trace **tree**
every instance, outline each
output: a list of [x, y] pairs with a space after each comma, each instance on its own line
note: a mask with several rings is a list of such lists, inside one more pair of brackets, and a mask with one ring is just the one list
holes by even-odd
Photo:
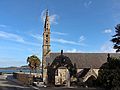
[[120, 24], [116, 25], [115, 29], [117, 30], [115, 31], [116, 33], [113, 37], [113, 39], [111, 40], [114, 44], [113, 48], [116, 49], [116, 52], [120, 52]]
[[[109, 57], [106, 63], [105, 63], [101, 66], [99, 71], [98, 74], [97, 83], [98, 81], [98, 86], [100, 86], [109, 89], [107, 90], [113, 89], [120, 87], [120, 58], [117, 58]], [[117, 90], [119, 89], [115, 89]]]
[[40, 68], [40, 64], [41, 64], [40, 60], [37, 56], [33, 55], [27, 58], [27, 63], [30, 63], [28, 65], [33, 72], [34, 70], [36, 74], [38, 68]]

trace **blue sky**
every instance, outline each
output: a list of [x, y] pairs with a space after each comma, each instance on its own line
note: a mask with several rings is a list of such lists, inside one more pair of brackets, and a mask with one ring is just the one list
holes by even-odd
[[51, 27], [51, 48], [52, 52], [58, 52], [62, 49], [66, 52], [83, 52], [81, 53], [90, 52], [114, 52], [113, 48], [112, 50], [112, 45], [113, 45], [110, 41], [112, 35], [114, 35], [114, 26], [119, 23], [120, 23], [120, 0], [0, 0], [0, 67], [13, 66], [17, 66], [26, 65], [26, 58], [31, 55], [35, 54], [36, 55], [41, 59], [42, 51], [42, 37], [44, 21], [44, 17], [45, 11], [48, 7], [49, 10]]

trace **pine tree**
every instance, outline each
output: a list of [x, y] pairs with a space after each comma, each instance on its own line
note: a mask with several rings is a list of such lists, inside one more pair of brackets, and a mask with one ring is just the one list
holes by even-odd
[[117, 26], [116, 24], [115, 30], [116, 34], [113, 36], [112, 40], [111, 40], [114, 44], [113, 48], [116, 49], [116, 52], [120, 52], [120, 24], [118, 24]]

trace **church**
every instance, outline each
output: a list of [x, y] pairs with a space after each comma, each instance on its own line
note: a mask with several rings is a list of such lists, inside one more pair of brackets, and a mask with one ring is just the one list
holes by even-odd
[[[43, 38], [42, 55], [42, 70], [43, 80], [46, 84], [48, 81], [48, 77], [49, 79], [48, 73], [51, 73], [53, 71], [55, 72], [51, 74], [54, 76], [52, 76], [54, 80], [53, 83], [62, 85], [63, 83], [64, 85], [66, 81], [68, 77], [67, 77], [70, 72], [71, 69], [70, 68], [75, 66], [76, 70], [77, 76], [81, 82], [83, 82], [88, 83], [90, 79], [93, 80], [97, 79], [99, 69], [103, 63], [107, 62], [108, 54], [106, 53], [64, 53], [62, 49], [61, 53], [52, 53], [52, 50], [50, 48], [50, 27], [49, 14], [47, 9], [46, 12], [46, 16], [44, 26]], [[115, 53], [110, 53], [111, 56], [115, 57], [119, 57], [119, 55]], [[47, 67], [50, 67], [48, 66], [52, 66], [53, 70], [52, 68], [50, 72], [47, 72], [49, 71]], [[55, 75], [52, 74], [56, 73], [55, 74]], [[71, 77], [70, 79], [72, 79]]]

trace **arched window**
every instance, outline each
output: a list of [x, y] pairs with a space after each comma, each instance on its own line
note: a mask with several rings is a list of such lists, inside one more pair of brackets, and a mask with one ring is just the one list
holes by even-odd
[[46, 43], [48, 43], [48, 40], [46, 40]]
[[45, 36], [48, 37], [48, 35]]

